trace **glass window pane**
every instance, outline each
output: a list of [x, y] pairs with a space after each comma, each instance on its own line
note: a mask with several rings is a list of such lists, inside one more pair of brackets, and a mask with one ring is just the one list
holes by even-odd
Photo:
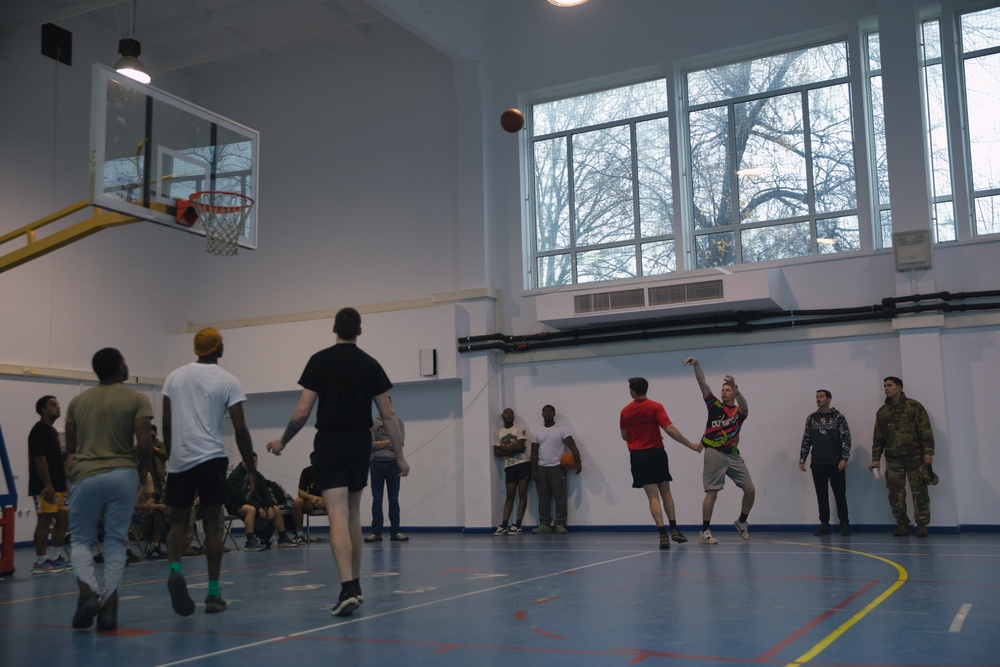
[[950, 196], [952, 192], [951, 170], [944, 95], [944, 85], [942, 77], [942, 66], [938, 64], [925, 66], [925, 93], [927, 98], [929, 142], [932, 186], [932, 196], [936, 198]]
[[866, 35], [868, 58], [868, 67], [869, 71], [877, 71], [881, 70], [880, 38], [878, 33], [870, 33]]
[[940, 25], [938, 19], [923, 22], [921, 26], [922, 32], [922, 36], [923, 56], [925, 60], [929, 60], [941, 58]]
[[537, 279], [538, 287], [546, 287], [566, 285], [572, 284], [572, 273], [571, 258], [569, 254], [561, 254], [557, 255], [543, 256], [537, 258]]
[[744, 262], [768, 261], [811, 255], [811, 246], [810, 227], [808, 222], [801, 222], [784, 225], [779, 225], [743, 230], [741, 232], [742, 258]]
[[819, 254], [827, 254], [860, 250], [860, 234], [858, 216], [851, 215], [817, 221], [817, 246]]
[[676, 258], [674, 241], [661, 241], [663, 242], [645, 243], [640, 246], [641, 250], [642, 274], [646, 276], [659, 275], [676, 272]]
[[874, 153], [877, 196], [877, 205], [884, 206], [890, 204], [887, 152], [886, 148], [884, 100], [881, 76], [870, 77], [870, 90], [873, 128], [872, 134]]
[[700, 235], [695, 238], [696, 254], [696, 268], [707, 268], [731, 265], [735, 264], [734, 234], [730, 232]]
[[583, 283], [633, 278], [637, 276], [636, 267], [635, 246], [622, 246], [581, 252], [577, 252], [577, 264], [578, 282]]
[[808, 213], [805, 150], [802, 117], [801, 94], [791, 94], [748, 103], [736, 104], [734, 110], [740, 196], [740, 222], [774, 220]]
[[826, 213], [855, 209], [857, 205], [853, 147], [854, 141], [849, 85], [843, 84], [812, 90], [808, 92], [810, 123], [811, 151], [813, 158], [813, 182], [816, 213]]
[[689, 104], [698, 105], [774, 91], [790, 87], [822, 82], [847, 76], [847, 59], [846, 42], [829, 44], [693, 72], [687, 75], [688, 96]]
[[957, 231], [954, 213], [954, 202], [950, 200], [945, 202], [936, 203], [933, 209], [935, 218], [933, 222], [935, 233], [935, 242], [940, 243], [954, 241], [957, 239]]
[[703, 229], [718, 226], [731, 226], [734, 222], [730, 205], [731, 189], [728, 143], [729, 129], [727, 107], [719, 107], [690, 113], [689, 119], [690, 146], [694, 225], [695, 229]]
[[631, 139], [628, 125], [574, 135], [573, 142], [574, 185], [576, 238], [577, 245], [594, 245], [635, 239], [635, 230], [632, 185]]
[[996, 234], [1000, 233], [1000, 196], [992, 196], [990, 197], [980, 197], [975, 199], [976, 229], [976, 235]]
[[535, 105], [532, 108], [532, 129], [535, 136], [565, 131], [652, 114], [665, 113], [668, 109], [666, 79], [657, 80], [640, 83]]
[[536, 250], [540, 252], [568, 247], [571, 241], [570, 234], [569, 199], [566, 148], [565, 138], [534, 142], [535, 176], [536, 227]]
[[879, 211], [879, 222], [881, 234], [881, 247], [887, 249], [892, 247], [892, 235], [891, 212], [890, 210]]
[[662, 118], [636, 124], [636, 148], [638, 164], [638, 181], [640, 228], [641, 237], [645, 238], [673, 234], [673, 208], [669, 142], [669, 118]]
[[977, 191], [1000, 188], [1000, 99], [1000, 54], [971, 58], [965, 61], [968, 128], [973, 187]]
[[967, 53], [982, 49], [1000, 46], [1000, 6], [982, 11], [968, 14], [961, 17], [961, 24], [963, 52]]

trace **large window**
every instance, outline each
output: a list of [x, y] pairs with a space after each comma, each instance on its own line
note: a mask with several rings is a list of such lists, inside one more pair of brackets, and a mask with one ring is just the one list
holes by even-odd
[[666, 80], [660, 79], [534, 105], [531, 114], [533, 169], [533, 218], [532, 287], [539, 288], [664, 274], [676, 270]]
[[924, 82], [923, 89], [927, 121], [931, 196], [931, 215], [935, 242], [955, 241], [957, 232], [951, 170], [951, 156], [948, 138], [947, 107], [945, 101], [944, 67], [942, 54], [939, 19], [933, 19], [921, 23], [921, 40]]
[[986, 10], [967, 14], [960, 17], [960, 40], [964, 81], [964, 94], [967, 134], [968, 171], [970, 178], [972, 231], [974, 235], [1000, 234], [1000, 23], [1000, 7]]
[[890, 197], [885, 129], [885, 115], [880, 41], [878, 32], [865, 34], [868, 93], [868, 105], [871, 121], [869, 149], [873, 166], [872, 171], [872, 194], [876, 225], [876, 247], [887, 248], [892, 247], [892, 235]]
[[838, 42], [693, 72], [686, 74], [688, 146], [691, 178], [689, 189], [695, 268], [782, 259], [861, 249], [855, 178], [851, 100], [846, 42]]

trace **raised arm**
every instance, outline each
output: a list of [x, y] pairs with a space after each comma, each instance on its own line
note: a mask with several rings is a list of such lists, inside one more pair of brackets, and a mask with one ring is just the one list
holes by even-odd
[[303, 427], [306, 423], [316, 401], [318, 397], [317, 393], [308, 389], [303, 389], [300, 399], [298, 404], [293, 412], [285, 431], [281, 438], [274, 440], [267, 444], [266, 450], [276, 455], [280, 455], [285, 446]]
[[681, 363], [685, 366], [693, 366], [696, 379], [698, 382], [702, 392], [703, 398], [707, 398], [711, 393], [711, 389], [707, 383], [699, 362], [695, 357], [689, 357]]
[[727, 374], [724, 378], [724, 383], [729, 385], [733, 388], [735, 401], [739, 407], [739, 413], [743, 416], [744, 420], [748, 415], [748, 404], [745, 397], [741, 393], [736, 384], [733, 376]]

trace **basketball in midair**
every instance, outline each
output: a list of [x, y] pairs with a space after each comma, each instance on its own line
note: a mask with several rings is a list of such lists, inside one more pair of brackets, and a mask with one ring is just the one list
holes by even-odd
[[523, 128], [525, 121], [524, 115], [519, 109], [513, 108], [509, 108], [502, 113], [500, 119], [500, 123], [503, 129], [510, 133], [515, 133], [519, 131]]

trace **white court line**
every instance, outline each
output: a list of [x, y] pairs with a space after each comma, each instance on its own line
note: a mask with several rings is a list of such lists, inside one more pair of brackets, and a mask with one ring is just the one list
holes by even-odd
[[421, 603], [399, 609], [378, 614], [355, 618], [287, 635], [272, 638], [215, 652], [167, 663], [163, 663], [157, 667], [167, 667], [195, 662], [203, 659], [300, 637], [314, 633], [350, 624], [374, 620], [384, 617], [476, 595], [491, 592], [556, 576], [613, 563], [658, 552], [659, 551], [645, 551], [626, 556], [572, 568], [479, 590]]
[[972, 606], [971, 604], [963, 604], [953, 620], [949, 630], [950, 633], [955, 633], [960, 632], [966, 618]]

